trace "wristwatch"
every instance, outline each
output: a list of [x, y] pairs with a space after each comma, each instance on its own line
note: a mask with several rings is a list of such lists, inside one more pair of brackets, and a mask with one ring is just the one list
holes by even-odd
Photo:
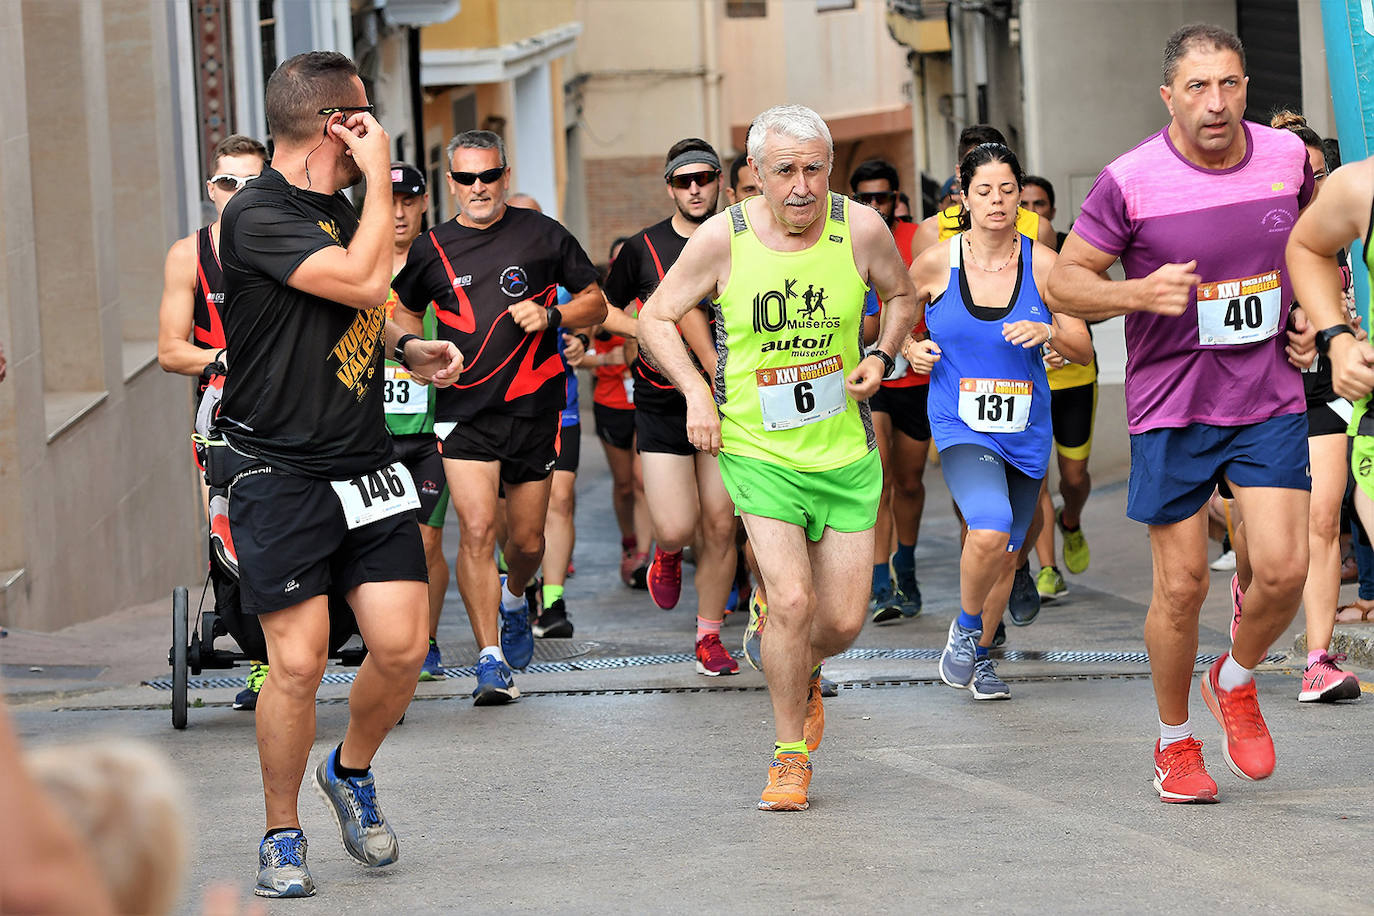
[[896, 368], [895, 360], [888, 354], [879, 347], [875, 345], [867, 351], [866, 356], [876, 356], [880, 358], [884, 364], [885, 368], [882, 378], [887, 379], [891, 377], [894, 373]]
[[1337, 337], [1344, 334], [1354, 335], [1354, 331], [1349, 325], [1340, 324], [1318, 331], [1315, 341], [1317, 352], [1322, 355], [1327, 355], [1332, 341]]
[[393, 356], [394, 361], [409, 368], [405, 358], [404, 352], [406, 344], [411, 340], [422, 339], [419, 335], [411, 334], [407, 333], [402, 335], [398, 341], [394, 349]]

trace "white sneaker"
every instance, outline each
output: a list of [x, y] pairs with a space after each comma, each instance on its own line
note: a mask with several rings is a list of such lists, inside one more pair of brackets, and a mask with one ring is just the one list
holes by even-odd
[[1210, 564], [1210, 569], [1217, 571], [1233, 571], [1236, 567], [1236, 558], [1234, 550], [1228, 550], [1222, 554]]

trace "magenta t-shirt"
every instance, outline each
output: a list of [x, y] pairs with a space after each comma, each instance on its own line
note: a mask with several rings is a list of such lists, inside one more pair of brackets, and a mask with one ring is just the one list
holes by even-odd
[[1129, 433], [1200, 423], [1221, 426], [1245, 425], [1306, 410], [1300, 372], [1285, 359], [1286, 325], [1293, 294], [1284, 259], [1287, 240], [1300, 210], [1312, 197], [1314, 181], [1303, 142], [1291, 132], [1242, 121], [1247, 150], [1240, 164], [1224, 170], [1209, 170], [1190, 163], [1174, 147], [1165, 128], [1109, 164], [1096, 180], [1072, 228], [1081, 238], [1104, 253], [1119, 256], [1128, 279], [1143, 278], [1164, 264], [1197, 261], [1196, 273], [1203, 277], [1186, 310], [1177, 318], [1136, 311], [1125, 316], [1127, 355], [1125, 390]]

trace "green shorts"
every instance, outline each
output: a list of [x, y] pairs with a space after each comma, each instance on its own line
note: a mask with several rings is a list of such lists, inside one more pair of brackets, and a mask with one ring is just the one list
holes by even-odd
[[1354, 410], [1347, 432], [1352, 437], [1351, 454], [1351, 469], [1355, 481], [1370, 499], [1374, 499], [1374, 435], [1371, 435], [1374, 416], [1368, 414], [1370, 395], [1354, 403]]
[[857, 532], [869, 529], [875, 525], [882, 487], [882, 468], [876, 448], [862, 458], [840, 468], [818, 472], [802, 472], [760, 459], [719, 453], [718, 459], [723, 481], [738, 513], [774, 519], [802, 527], [809, 541], [820, 541], [827, 527], [842, 532]]

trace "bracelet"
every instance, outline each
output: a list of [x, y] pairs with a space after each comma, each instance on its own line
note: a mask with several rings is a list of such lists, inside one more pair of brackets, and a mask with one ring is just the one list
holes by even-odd
[[393, 352], [393, 357], [394, 361], [409, 369], [404, 353], [405, 346], [411, 340], [424, 339], [417, 335], [408, 333], [403, 335], [398, 341]]
[[1054, 326], [1052, 321], [1047, 324], [1048, 334], [1046, 342], [1045, 341], [1046, 345], [1050, 345], [1052, 342], [1054, 334]]

